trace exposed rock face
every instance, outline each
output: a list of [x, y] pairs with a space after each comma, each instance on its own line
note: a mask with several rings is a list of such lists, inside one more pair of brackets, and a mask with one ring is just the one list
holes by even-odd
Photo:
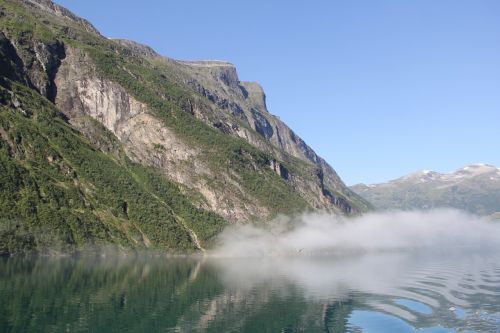
[[155, 57], [159, 57], [159, 56], [151, 47], [132, 41], [124, 39], [113, 39], [115, 42], [125, 47], [131, 51], [131, 54], [137, 55], [139, 56], [151, 58]]
[[[55, 74], [59, 66], [61, 61], [65, 56], [64, 46], [62, 42], [56, 41], [45, 43], [34, 40], [20, 40], [6, 36], [7, 39], [14, 49], [10, 51], [13, 56], [15, 54], [17, 65], [22, 67], [23, 74], [26, 75], [26, 80], [30, 87], [34, 87], [38, 92], [49, 100], [54, 101], [57, 89], [54, 84]], [[6, 35], [2, 33], [3, 37]]]
[[[298, 136], [275, 116], [271, 115], [267, 110], [264, 91], [258, 83], [252, 82], [241, 82], [238, 78], [235, 67], [231, 63], [207, 61], [191, 62], [176, 62], [185, 66], [177, 70], [183, 74], [185, 82], [197, 92], [208, 98], [212, 102], [222, 109], [227, 111], [236, 118], [255, 131], [278, 148], [296, 157], [316, 163], [319, 159], [312, 149]], [[248, 137], [241, 136], [248, 140]], [[258, 145], [254, 140], [253, 144]]]
[[58, 71], [54, 81], [58, 89], [56, 100], [56, 105], [70, 117], [76, 117], [85, 115], [89, 115], [100, 122], [107, 128], [120, 138], [123, 125], [132, 118], [146, 111], [146, 106], [133, 98], [119, 85], [103, 78], [97, 73], [96, 69], [92, 67], [92, 62], [86, 54], [77, 50], [67, 47], [67, 56]]
[[290, 176], [289, 173], [289, 172], [284, 165], [275, 160], [271, 160], [270, 163], [270, 168], [274, 171], [282, 178], [286, 180], [288, 180]]
[[21, 59], [18, 55], [14, 47], [4, 33], [0, 33], [0, 75], [11, 80], [22, 82], [28, 86], [31, 86], [31, 82], [29, 80], [26, 76], [23, 70], [23, 63]]
[[23, 0], [27, 5], [38, 11], [41, 10], [60, 18], [70, 20], [83, 27], [87, 31], [95, 34], [99, 34], [98, 30], [88, 21], [79, 17], [75, 15], [70, 11], [65, 8], [54, 3], [50, 0]]
[[[267, 149], [260, 139], [254, 135], [255, 132], [278, 149], [307, 162], [313, 163], [321, 171], [322, 179], [318, 177], [316, 181], [322, 194], [326, 187], [341, 194], [332, 199], [330, 195], [323, 195], [322, 202], [332, 202], [343, 211], [356, 212], [357, 208], [349, 208], [350, 204], [340, 199], [344, 196], [350, 197], [354, 200], [359, 200], [356, 195], [347, 189], [332, 167], [320, 157], [297, 135], [277, 117], [270, 114], [267, 110], [265, 93], [260, 85], [254, 82], [245, 82], [239, 81], [235, 68], [231, 63], [215, 61], [203, 61], [191, 62], [166, 60], [192, 89], [207, 98], [226, 114], [220, 117], [216, 127], [227, 133], [243, 138], [260, 149]], [[246, 127], [256, 131], [253, 133], [249, 132]], [[198, 117], [208, 122], [202, 115]]]
[[273, 128], [269, 121], [260, 113], [256, 110], [254, 109], [249, 110], [251, 111], [255, 131], [265, 138], [269, 140], [273, 136], [274, 132]]
[[[261, 208], [250, 198], [226, 175], [211, 169], [197, 157], [199, 151], [185, 143], [153, 116], [148, 111], [148, 107], [134, 98], [120, 85], [104, 78], [99, 74], [91, 60], [84, 52], [68, 47], [64, 59], [55, 79], [55, 83], [58, 88], [58, 93], [55, 103], [69, 118], [72, 123], [84, 133], [86, 128], [79, 127], [78, 118], [88, 115], [98, 121], [117, 136], [122, 143], [129, 157], [136, 162], [161, 169], [168, 177], [189, 188], [197, 191], [204, 196], [207, 206], [231, 222], [245, 220], [248, 216], [265, 217], [268, 210]], [[241, 197], [245, 198], [244, 202], [230, 195], [228, 191], [207, 185], [214, 177], [225, 178], [226, 185], [239, 192]]]

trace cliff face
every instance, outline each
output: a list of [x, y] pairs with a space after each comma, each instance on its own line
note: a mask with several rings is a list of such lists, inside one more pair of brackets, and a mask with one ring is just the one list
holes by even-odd
[[[277, 117], [268, 112], [266, 104], [266, 97], [262, 88], [258, 83], [239, 81], [236, 69], [232, 64], [222, 61], [179, 61], [159, 56], [147, 51], [147, 47], [120, 40], [119, 43], [126, 46], [131, 51], [154, 58], [155, 64], [163, 66], [173, 73], [177, 79], [196, 93], [206, 98], [209, 102], [208, 106], [192, 109], [193, 114], [208, 125], [214, 127], [227, 134], [244, 139], [254, 146], [262, 150], [273, 154], [283, 160], [293, 157], [315, 166], [314, 175], [310, 180], [315, 184], [310, 183], [308, 191], [314, 191], [316, 196], [308, 198], [311, 205], [316, 208], [348, 213], [357, 213], [369, 208], [369, 204], [348, 189], [334, 170], [327, 162], [316, 154], [308, 145]], [[304, 185], [295, 184], [297, 189], [302, 190]]]
[[[346, 188], [334, 170], [281, 121], [267, 111], [264, 92], [257, 83], [239, 81], [235, 67], [227, 62], [215, 61], [179, 61], [160, 56], [150, 48], [127, 40], [110, 40], [101, 36], [90, 23], [48, 0], [8, 0], [0, 4], [0, 51], [2, 55], [2, 126], [0, 130], [6, 164], [32, 165], [33, 159], [27, 154], [17, 154], [26, 144], [34, 149], [41, 143], [25, 133], [18, 134], [14, 128], [34, 126], [39, 134], [59, 153], [41, 158], [54, 164], [56, 160], [73, 176], [66, 180], [38, 179], [33, 184], [28, 181], [29, 167], [26, 176], [18, 175], [9, 180], [17, 185], [7, 193], [3, 205], [22, 196], [25, 190], [34, 190], [34, 200], [41, 208], [49, 199], [37, 189], [45, 182], [58, 186], [62, 181], [62, 192], [75, 187], [80, 199], [90, 204], [71, 212], [78, 215], [84, 213], [108, 227], [110, 234], [118, 233], [130, 245], [181, 248], [192, 242], [194, 248], [202, 248], [217, 232], [223, 224], [268, 219], [279, 213], [289, 214], [303, 210], [318, 209], [344, 214], [358, 213], [369, 207], [365, 201]], [[131, 204], [132, 197], [112, 179], [118, 175], [130, 186], [136, 186], [138, 197], [150, 196], [159, 211], [167, 210], [171, 221], [172, 235], [162, 232], [163, 236], [153, 239], [151, 233], [162, 225], [145, 227], [139, 213], [145, 206]], [[2, 216], [18, 220], [30, 234], [35, 223], [56, 230], [36, 209], [30, 212], [16, 211], [9, 215], [4, 208]], [[91, 167], [71, 153], [74, 149], [93, 150], [88, 159], [105, 159]], [[99, 173], [99, 163], [114, 165], [110, 178], [104, 181]], [[78, 244], [74, 236], [81, 231], [78, 226], [66, 226], [67, 232], [74, 235], [64, 242]], [[169, 237], [177, 232], [186, 235], [182, 247]], [[41, 124], [49, 109], [55, 121]], [[59, 202], [52, 209], [69, 209], [69, 203]], [[98, 197], [102, 190], [111, 197], [109, 202]], [[72, 142], [61, 147], [60, 136]], [[63, 133], [59, 135], [51, 127], [58, 125]], [[48, 105], [43, 108], [36, 108], [42, 101]], [[67, 223], [63, 215], [61, 225]]]
[[[270, 212], [240, 189], [237, 183], [228, 175], [207, 163], [200, 149], [183, 140], [157, 118], [152, 115], [147, 105], [135, 99], [120, 85], [101, 76], [90, 58], [83, 51], [67, 46], [66, 57], [62, 62], [55, 79], [58, 90], [55, 105], [67, 115], [73, 125], [85, 134], [86, 128], [78, 120], [83, 117], [90, 116], [102, 124], [118, 138], [129, 158], [138, 163], [159, 169], [165, 176], [203, 195], [205, 202], [203, 207], [215, 211], [230, 222], [245, 221], [251, 215], [258, 217], [264, 217]], [[224, 187], [210, 186], [208, 181], [220, 178], [227, 183]], [[239, 193], [239, 197], [233, 197], [234, 190]], [[234, 187], [232, 191], [228, 191], [228, 187]]]

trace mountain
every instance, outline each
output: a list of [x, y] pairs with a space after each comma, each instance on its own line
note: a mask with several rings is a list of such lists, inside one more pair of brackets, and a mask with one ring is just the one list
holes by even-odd
[[0, 7], [0, 253], [11, 253], [25, 249], [42, 250], [48, 248], [69, 250], [88, 245], [117, 244], [122, 247], [159, 248], [174, 251], [204, 250], [226, 224], [268, 220], [280, 213], [291, 214], [307, 210], [322, 210], [339, 214], [357, 214], [371, 207], [366, 201], [347, 188], [331, 166], [278, 118], [268, 112], [263, 88], [258, 83], [240, 81], [234, 65], [223, 61], [180, 61], [161, 56], [149, 47], [131, 41], [106, 39], [87, 21], [48, 0], [2, 0]]
[[483, 215], [491, 215], [500, 211], [500, 169], [494, 166], [483, 164], [473, 164], [450, 173], [441, 173], [425, 170], [409, 174], [400, 178], [384, 183], [368, 185], [360, 184], [351, 187], [351, 189], [372, 203], [377, 209], [425, 209], [439, 207], [449, 207], [466, 210], [473, 213]]

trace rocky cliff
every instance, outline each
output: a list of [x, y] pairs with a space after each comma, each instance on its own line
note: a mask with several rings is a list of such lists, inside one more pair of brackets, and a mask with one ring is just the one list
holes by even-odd
[[[4, 181], [2, 204], [3, 232], [17, 245], [20, 233], [27, 235], [29, 246], [39, 247], [42, 243], [34, 230], [47, 229], [63, 244], [78, 246], [83, 242], [106, 241], [135, 246], [202, 249], [225, 224], [269, 219], [280, 213], [290, 214], [313, 209], [342, 214], [356, 214], [368, 209], [368, 204], [345, 186], [334, 170], [285, 124], [267, 111], [264, 91], [257, 83], [240, 81], [234, 65], [221, 61], [180, 61], [161, 56], [149, 47], [128, 40], [112, 40], [102, 37], [90, 23], [48, 0], [7, 0], [0, 3], [0, 50], [2, 54], [2, 107], [0, 129], [4, 169], [12, 172]], [[61, 220], [55, 226], [48, 217], [57, 210]], [[31, 210], [19, 205], [26, 196], [30, 198]], [[55, 198], [39, 189], [48, 185]], [[72, 202], [65, 201], [69, 191], [75, 196]], [[103, 228], [108, 231], [98, 237], [94, 234]], [[162, 214], [168, 215], [168, 222], [161, 223]], [[46, 176], [58, 170], [65, 170], [62, 174]], [[143, 220], [156, 211], [148, 224]], [[71, 224], [68, 216], [81, 222]], [[41, 214], [42, 206], [47, 208], [46, 216]]]

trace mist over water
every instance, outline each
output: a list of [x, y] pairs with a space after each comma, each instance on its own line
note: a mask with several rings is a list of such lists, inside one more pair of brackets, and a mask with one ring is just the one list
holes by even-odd
[[424, 332], [428, 333], [455, 332], [497, 332], [500, 325], [500, 262], [497, 254], [432, 255], [400, 251], [394, 252], [341, 257], [268, 257], [250, 258], [110, 256], [0, 258], [0, 300], [0, 332], [8, 332], [267, 332]]
[[234, 226], [225, 230], [220, 237], [220, 245], [204, 259], [207, 266], [214, 268], [225, 289], [236, 291], [232, 297], [260, 305], [262, 299], [274, 298], [285, 301], [287, 309], [291, 308], [290, 295], [300, 295], [300, 303], [309, 304], [306, 308], [320, 315], [321, 327], [305, 326], [312, 332], [500, 332], [500, 270], [498, 265], [500, 252], [500, 223], [456, 210], [438, 209], [426, 211], [372, 213], [353, 218], [344, 218], [327, 214], [306, 214], [296, 218], [281, 217], [265, 225]]
[[0, 332], [221, 332], [425, 332], [429, 333], [454, 332], [500, 332], [500, 224], [453, 210], [437, 210], [428, 212], [406, 212], [376, 213], [349, 219], [323, 214], [307, 214], [294, 219], [282, 217], [263, 226], [248, 225], [230, 228], [223, 232], [220, 246], [206, 256], [163, 256], [152, 253], [92, 255], [57, 257], [0, 258], [0, 300]]
[[339, 255], [349, 253], [358, 253], [417, 249], [433, 251], [458, 252], [464, 250], [469, 251], [500, 250], [500, 225], [485, 218], [472, 215], [461, 211], [448, 209], [437, 209], [426, 211], [413, 211], [409, 212], [399, 211], [366, 214], [358, 217], [348, 218], [327, 214], [305, 214], [297, 218], [280, 217], [266, 225], [244, 225], [228, 227], [219, 237], [220, 244], [210, 255], [220, 257], [300, 256], [317, 255]]

